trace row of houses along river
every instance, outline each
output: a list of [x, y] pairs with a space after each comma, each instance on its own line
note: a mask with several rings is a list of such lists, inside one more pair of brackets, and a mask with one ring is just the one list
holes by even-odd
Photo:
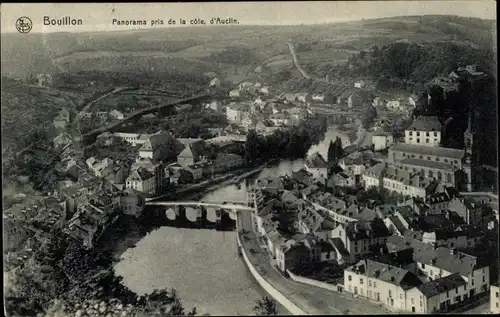
[[[117, 273], [125, 278], [123, 282], [134, 291], [141, 294], [168, 287], [177, 290], [186, 308], [196, 307], [199, 313], [208, 313], [212, 315], [253, 315], [252, 309], [257, 300], [267, 295], [256, 282], [238, 253], [236, 242], [236, 232], [232, 231], [223, 232], [209, 229], [191, 229], [168, 227], [161, 227], [141, 239], [134, 248], [128, 249], [122, 256], [115, 268]], [[219, 188], [205, 195], [201, 200], [208, 201], [242, 201], [245, 197], [247, 187], [256, 178], [260, 177], [285, 175], [304, 167], [304, 160], [282, 161], [278, 165], [264, 169], [261, 173], [236, 185], [230, 185]], [[325, 158], [330, 141], [340, 136], [345, 144], [348, 139], [346, 135], [330, 127], [321, 143], [312, 147], [308, 153], [320, 152]], [[186, 218], [196, 218], [196, 212], [188, 207], [186, 211]], [[281, 314], [289, 314], [283, 307], [279, 307]], [[167, 214], [175, 214], [173, 210], [168, 210]]]

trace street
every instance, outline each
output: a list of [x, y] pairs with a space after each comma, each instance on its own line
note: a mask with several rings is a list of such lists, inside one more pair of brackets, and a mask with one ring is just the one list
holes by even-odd
[[[258, 241], [256, 241], [255, 235], [252, 231], [252, 222], [250, 212], [240, 212], [238, 219], [241, 229], [252, 232], [246, 235], [249, 239], [242, 238], [242, 244], [249, 259], [257, 270], [266, 280], [270, 284], [303, 310], [311, 314], [342, 314], [347, 308], [351, 314], [388, 314], [390, 311], [380, 306], [362, 299], [353, 298], [349, 295], [345, 293], [339, 293], [309, 285], [296, 282], [283, 276], [277, 269], [271, 266], [267, 253], [260, 249]], [[249, 249], [260, 250], [258, 253], [250, 252]]]

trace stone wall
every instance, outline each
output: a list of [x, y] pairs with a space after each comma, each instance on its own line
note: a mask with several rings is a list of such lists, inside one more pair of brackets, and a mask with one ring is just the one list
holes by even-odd
[[237, 235], [237, 242], [242, 254], [244, 260], [251, 273], [257, 281], [262, 288], [273, 298], [289, 311], [292, 315], [309, 315], [301, 309], [282, 294], [266, 281], [253, 266], [248, 258], [244, 249], [241, 243], [239, 233]]
[[331, 284], [312, 279], [295, 275], [291, 271], [287, 270], [287, 272], [292, 280], [302, 283], [307, 284], [318, 287], [338, 292], [339, 291], [338, 286], [337, 284]]

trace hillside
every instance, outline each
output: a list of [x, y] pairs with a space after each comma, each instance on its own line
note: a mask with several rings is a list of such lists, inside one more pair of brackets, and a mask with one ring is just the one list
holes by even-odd
[[[306, 63], [345, 61], [350, 54], [375, 45], [381, 46], [398, 41], [409, 41], [415, 43], [434, 41], [451, 42], [483, 48], [491, 48], [496, 29], [495, 21], [449, 16], [424, 16], [422, 17], [397, 17], [337, 24], [286, 26], [219, 26], [203, 28], [158, 29], [124, 32], [29, 34], [21, 38], [15, 34], [4, 34], [1, 39], [2, 75], [17, 78], [24, 78], [30, 74], [63, 71], [72, 71], [79, 68], [97, 69], [103, 66], [117, 71], [126, 70], [130, 65], [122, 63], [125, 57], [133, 67], [141, 71], [157, 69], [161, 63], [168, 64], [172, 63], [177, 67], [184, 67], [177, 59], [184, 59], [189, 63], [194, 63], [197, 67], [208, 62], [232, 65], [242, 63], [241, 59], [218, 55], [230, 47], [240, 51], [235, 56], [255, 56], [259, 57], [244, 59], [249, 65], [258, 60], [265, 60], [287, 53], [285, 41], [310, 43], [310, 54], [303, 57]], [[163, 58], [177, 58], [174, 60], [163, 60]], [[135, 67], [138, 63], [144, 67]], [[279, 63], [280, 59], [272, 62]], [[153, 60], [161, 61], [156, 64]]]

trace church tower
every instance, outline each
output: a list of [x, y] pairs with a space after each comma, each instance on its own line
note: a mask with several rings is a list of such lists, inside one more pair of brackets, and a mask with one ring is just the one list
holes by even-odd
[[472, 172], [473, 168], [477, 163], [477, 152], [475, 148], [474, 137], [475, 139], [475, 128], [473, 124], [474, 115], [474, 111], [469, 111], [468, 127], [464, 134], [464, 146], [463, 169], [466, 176], [466, 187], [467, 191], [472, 191]]

